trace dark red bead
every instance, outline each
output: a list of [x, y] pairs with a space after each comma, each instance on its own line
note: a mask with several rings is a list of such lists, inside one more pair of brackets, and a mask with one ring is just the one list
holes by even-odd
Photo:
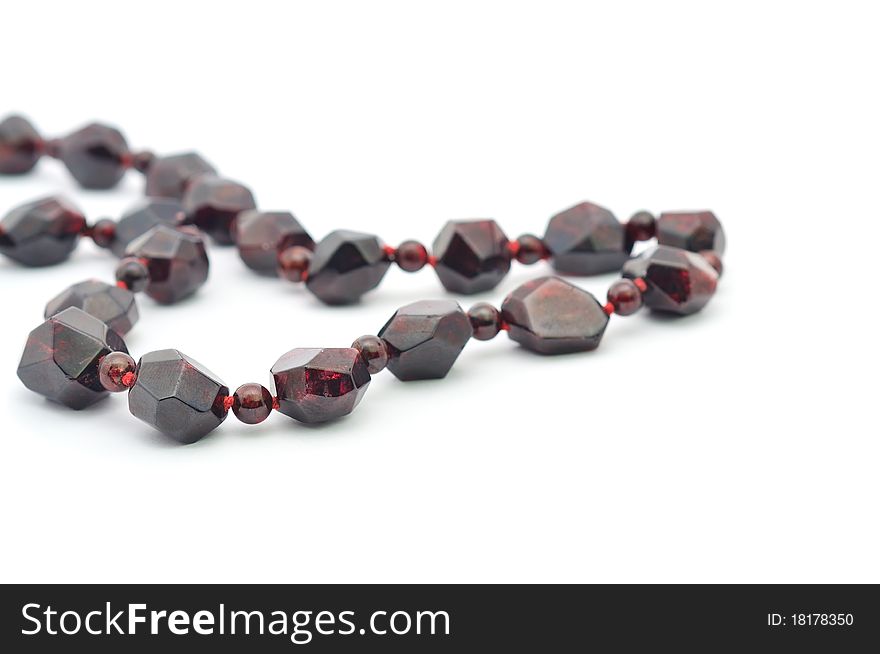
[[342, 417], [351, 413], [361, 400], [370, 383], [370, 375], [366, 363], [355, 348], [297, 348], [283, 355], [272, 368], [272, 391], [278, 400], [278, 410], [294, 419], [307, 423], [318, 423]]
[[723, 272], [723, 264], [719, 255], [713, 251], [704, 250], [698, 253], [714, 268], [720, 279]]
[[43, 145], [42, 139], [31, 123], [21, 116], [11, 115], [0, 121], [0, 174], [23, 174], [32, 170], [40, 158]]
[[642, 305], [642, 296], [641, 292], [634, 282], [628, 279], [622, 279], [613, 283], [609, 288], [607, 295], [607, 299], [613, 307], [616, 314], [623, 316], [627, 316], [636, 312]]
[[639, 211], [632, 215], [625, 227], [627, 238], [632, 242], [646, 241], [654, 237], [656, 233], [656, 221], [654, 217], [650, 212], [644, 211]]
[[552, 256], [553, 266], [559, 271], [571, 274], [590, 275], [617, 270], [628, 260], [631, 246], [626, 237], [624, 228], [610, 211], [598, 205], [588, 202], [584, 202], [553, 216], [548, 224], [543, 240]]
[[83, 409], [108, 395], [100, 382], [99, 367], [102, 358], [113, 351], [128, 352], [121, 337], [99, 320], [75, 307], [71, 307], [49, 318], [40, 326], [30, 333], [18, 369], [18, 376], [27, 388], [52, 400], [74, 409]]
[[399, 268], [407, 272], [416, 272], [422, 269], [429, 261], [429, 255], [427, 250], [424, 245], [417, 241], [412, 240], [408, 240], [401, 243], [394, 253], [394, 259]]
[[96, 123], [92, 123], [61, 139], [59, 157], [80, 185], [92, 189], [106, 189], [115, 186], [123, 176], [130, 161], [131, 155], [125, 138], [116, 128]]
[[436, 272], [443, 286], [449, 291], [466, 294], [473, 294], [494, 288], [504, 277], [510, 269], [511, 255], [508, 239], [494, 220], [448, 221], [433, 243]]
[[358, 301], [362, 295], [378, 286], [388, 269], [390, 262], [385, 253], [384, 245], [376, 236], [348, 230], [338, 230], [331, 233], [319, 242], [312, 257], [306, 283], [310, 291], [327, 304], [348, 304]]
[[302, 282], [307, 276], [312, 256], [311, 250], [301, 246], [293, 246], [277, 252], [277, 273], [281, 277], [295, 283]]
[[239, 420], [246, 424], [258, 424], [264, 421], [271, 413], [273, 406], [273, 397], [269, 390], [259, 384], [249, 383], [240, 386], [233, 395], [232, 411]]
[[209, 235], [219, 244], [233, 244], [232, 224], [240, 213], [257, 208], [251, 191], [240, 183], [208, 174], [199, 176], [192, 181], [183, 197], [182, 202], [188, 221]]
[[157, 225], [178, 226], [184, 222], [185, 216], [182, 205], [176, 199], [160, 198], [146, 198], [138, 203], [122, 215], [116, 227], [116, 237], [110, 248], [117, 256], [122, 257], [131, 242]]
[[501, 328], [502, 319], [499, 310], [488, 303], [482, 302], [474, 305], [468, 310], [467, 314], [473, 330], [473, 338], [483, 341], [490, 340], [498, 334]]
[[92, 239], [97, 246], [106, 249], [110, 248], [113, 244], [116, 238], [116, 223], [111, 219], [104, 218], [97, 221], [88, 231]]
[[558, 354], [591, 350], [598, 347], [608, 322], [608, 316], [599, 302], [589, 293], [557, 277], [543, 277], [528, 282], [515, 289], [502, 303], [502, 316], [508, 327], [508, 336], [528, 349], [544, 354]]
[[149, 272], [145, 264], [139, 259], [132, 257], [128, 257], [121, 260], [117, 266], [115, 273], [116, 280], [132, 293], [139, 293], [145, 290], [149, 281]]
[[542, 239], [530, 234], [524, 234], [519, 237], [516, 242], [516, 258], [518, 262], [526, 265], [530, 265], [538, 262], [547, 257], [549, 253]]
[[631, 279], [642, 278], [647, 286], [642, 295], [644, 304], [653, 310], [684, 315], [691, 314], [703, 308], [713, 296], [717, 286], [718, 274], [701, 255], [681, 249], [662, 245], [649, 250], [626, 264], [623, 269], [623, 275]]
[[215, 168], [194, 151], [180, 154], [166, 156], [155, 159], [149, 167], [146, 174], [146, 180], [145, 195], [152, 197], [160, 197], [182, 199], [192, 179], [204, 174], [216, 174]]
[[140, 151], [132, 155], [132, 167], [142, 173], [146, 173], [156, 160], [156, 155], [150, 151]]
[[28, 266], [44, 266], [57, 264], [67, 259], [75, 248], [79, 237], [85, 231], [86, 222], [82, 213], [64, 199], [57, 197], [49, 197], [22, 205], [10, 211], [0, 223], [0, 253], [21, 264]]
[[209, 262], [203, 240], [197, 232], [173, 228], [163, 225], [158, 225], [131, 243], [127, 252], [128, 256], [141, 260], [148, 270], [149, 278], [145, 292], [157, 302], [165, 304], [175, 303], [195, 293], [208, 280]]
[[299, 246], [313, 251], [315, 245], [312, 238], [290, 212], [261, 212], [253, 210], [240, 213], [233, 224], [233, 235], [242, 261], [250, 268], [262, 274], [275, 274], [278, 266], [278, 252], [290, 247]]
[[139, 314], [134, 295], [128, 290], [96, 280], [87, 280], [71, 286], [54, 298], [46, 305], [44, 315], [48, 318], [70, 307], [76, 307], [102, 321], [118, 334], [125, 335], [138, 322]]
[[708, 250], [723, 254], [726, 246], [726, 240], [723, 228], [715, 215], [710, 211], [688, 211], [686, 212], [666, 212], [661, 214], [657, 223], [657, 240], [659, 244], [687, 250], [693, 252]]
[[99, 378], [103, 388], [109, 392], [122, 392], [128, 390], [133, 384], [136, 377], [136, 364], [134, 360], [129, 354], [122, 352], [112, 352], [103, 357], [99, 365]]
[[356, 349], [361, 355], [368, 367], [368, 371], [371, 375], [379, 372], [385, 368], [388, 362], [389, 356], [385, 342], [380, 337], [369, 335], [365, 335], [360, 337], [352, 343], [352, 348]]

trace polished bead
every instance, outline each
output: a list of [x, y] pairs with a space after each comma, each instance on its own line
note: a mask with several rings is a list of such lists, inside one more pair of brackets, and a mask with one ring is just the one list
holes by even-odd
[[133, 257], [128, 257], [121, 260], [117, 266], [115, 273], [116, 280], [132, 293], [139, 293], [145, 290], [149, 281], [149, 272], [145, 264], [141, 261]]
[[28, 120], [20, 116], [12, 115], [0, 121], [0, 174], [21, 174], [26, 173], [33, 169], [41, 156], [42, 140], [39, 134]]
[[607, 299], [613, 307], [616, 314], [623, 316], [627, 316], [636, 312], [642, 305], [642, 296], [641, 292], [634, 282], [629, 279], [622, 279], [613, 283], [609, 288], [607, 295]]
[[113, 351], [128, 352], [121, 337], [99, 320], [75, 307], [71, 307], [51, 317], [30, 333], [18, 369], [18, 376], [27, 388], [52, 400], [74, 409], [82, 409], [107, 396], [99, 375], [99, 366], [102, 358]]
[[370, 383], [370, 375], [366, 364], [358, 351], [352, 348], [297, 348], [283, 355], [271, 369], [272, 379], [272, 393], [278, 400], [278, 410], [300, 422], [315, 423], [336, 419], [351, 413], [361, 400]]
[[657, 240], [659, 244], [683, 249], [694, 252], [711, 250], [723, 255], [726, 244], [726, 240], [723, 228], [715, 215], [710, 211], [689, 211], [687, 212], [666, 212], [661, 214], [657, 222]]
[[309, 268], [312, 256], [312, 251], [302, 246], [294, 246], [283, 249], [277, 253], [277, 266], [276, 271], [279, 276], [292, 282], [301, 282], [306, 278]]
[[625, 225], [626, 235], [630, 242], [646, 241], [654, 237], [656, 233], [656, 221], [654, 217], [650, 212], [644, 211], [639, 211], [632, 215], [629, 220]]
[[112, 352], [103, 357], [99, 365], [99, 378], [103, 388], [109, 392], [122, 392], [129, 389], [133, 385], [136, 378], [136, 364], [134, 360], [129, 354], [122, 352]]
[[104, 189], [111, 188], [117, 184], [124, 174], [131, 161], [131, 156], [125, 138], [117, 129], [94, 122], [61, 139], [59, 157], [80, 185], [92, 189]]
[[209, 269], [209, 262], [203, 240], [197, 232], [159, 225], [129, 244], [127, 255], [140, 260], [147, 268], [150, 277], [144, 292], [159, 303], [170, 304], [181, 300], [195, 293], [207, 281]]
[[315, 245], [312, 238], [290, 212], [261, 212], [252, 210], [240, 213], [233, 224], [233, 235], [242, 261], [250, 268], [263, 274], [275, 274], [278, 266], [278, 252], [290, 247], [299, 246], [313, 251]]
[[257, 424], [263, 422], [271, 413], [273, 406], [273, 397], [269, 390], [259, 384], [249, 383], [240, 386], [233, 395], [232, 411], [239, 420], [246, 424]]
[[422, 269], [429, 261], [429, 256], [427, 250], [424, 245], [417, 241], [412, 240], [408, 240], [401, 243], [394, 253], [394, 259], [400, 269], [406, 272], [416, 272]]
[[698, 252], [713, 268], [720, 278], [723, 273], [723, 264], [721, 258], [716, 252], [708, 250]]
[[432, 300], [415, 302], [398, 309], [378, 334], [385, 342], [389, 357], [387, 368], [401, 381], [444, 378], [472, 335], [472, 327], [467, 315], [454, 300]]
[[483, 341], [491, 340], [498, 334], [501, 328], [502, 320], [499, 310], [488, 303], [482, 302], [474, 305], [468, 310], [467, 314], [473, 330], [473, 338]]
[[76, 246], [79, 237], [85, 229], [86, 221], [81, 212], [67, 201], [58, 197], [49, 197], [27, 203], [11, 210], [0, 222], [0, 253], [21, 264], [28, 266], [44, 266], [57, 264], [67, 259]]
[[110, 248], [116, 239], [116, 223], [112, 219], [105, 218], [97, 220], [93, 226], [86, 228], [86, 232], [97, 246], [104, 249]]
[[238, 214], [256, 208], [254, 197], [250, 190], [242, 184], [213, 175], [201, 175], [193, 180], [183, 197], [182, 202], [188, 221], [209, 235], [219, 244], [233, 244], [232, 225]]
[[631, 245], [626, 238], [624, 228], [617, 219], [609, 210], [589, 202], [583, 202], [553, 216], [548, 224], [543, 240], [551, 254], [554, 268], [561, 272], [580, 275], [592, 275], [618, 270], [629, 257]]
[[495, 221], [485, 220], [448, 221], [433, 243], [436, 272], [443, 286], [451, 292], [473, 294], [494, 288], [504, 277], [510, 269], [511, 255], [508, 239]]
[[139, 316], [134, 294], [128, 290], [96, 280], [87, 280], [71, 286], [55, 297], [46, 305], [44, 315], [48, 318], [70, 307], [76, 307], [107, 324], [112, 330], [121, 335], [125, 335], [136, 323]]
[[524, 234], [519, 237], [516, 242], [516, 258], [518, 262], [527, 265], [533, 264], [547, 257], [549, 254], [546, 247], [541, 239], [531, 234]]
[[376, 236], [348, 230], [338, 230], [331, 233], [318, 243], [311, 261], [306, 284], [310, 291], [327, 304], [346, 304], [358, 301], [363, 294], [375, 288], [383, 278], [390, 264], [382, 243]]
[[160, 198], [146, 198], [135, 205], [121, 216], [116, 229], [116, 237], [110, 248], [117, 256], [122, 257], [131, 242], [147, 232], [157, 225], [178, 226], [184, 222], [185, 216], [182, 205], [176, 199]]
[[132, 414], [178, 442], [187, 444], [196, 442], [222, 423], [228, 415], [225, 400], [229, 393], [228, 387], [213, 373], [191, 358], [174, 349], [167, 349], [148, 353], [141, 358], [137, 367], [137, 379], [129, 394], [129, 409]]
[[145, 150], [137, 152], [132, 155], [132, 167], [142, 173], [146, 173], [156, 160], [156, 156], [153, 152]]
[[502, 316], [507, 325], [510, 338], [531, 350], [544, 354], [558, 354], [591, 350], [597, 348], [608, 323], [608, 316], [594, 296], [558, 277], [542, 277], [525, 283], [509, 294], [502, 304]]
[[365, 335], [360, 337], [352, 343], [352, 348], [356, 349], [367, 364], [368, 371], [371, 375], [379, 372], [385, 368], [388, 362], [388, 353], [385, 342], [380, 337], [369, 335]]
[[216, 174], [215, 168], [194, 151], [180, 154], [166, 156], [155, 159], [147, 170], [146, 177], [145, 195], [152, 197], [162, 197], [178, 199], [183, 198], [189, 184], [195, 177], [205, 174]]
[[661, 245], [653, 248], [627, 263], [623, 269], [623, 276], [631, 279], [642, 278], [647, 287], [642, 294], [644, 304], [653, 310], [684, 315], [693, 313], [702, 309], [714, 294], [717, 285], [718, 275], [709, 263], [701, 255], [681, 249]]

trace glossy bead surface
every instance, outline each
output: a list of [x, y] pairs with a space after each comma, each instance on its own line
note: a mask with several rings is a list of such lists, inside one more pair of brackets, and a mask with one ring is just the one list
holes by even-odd
[[44, 315], [48, 318], [70, 307], [76, 307], [105, 323], [119, 335], [126, 335], [138, 320], [139, 316], [134, 295], [131, 291], [93, 279], [74, 284], [55, 297], [46, 305]]
[[710, 250], [723, 255], [726, 245], [726, 240], [723, 228], [715, 215], [710, 211], [689, 211], [687, 212], [666, 212], [661, 214], [657, 222], [657, 240], [659, 244], [683, 249], [694, 252]]
[[134, 360], [129, 354], [122, 352], [111, 352], [102, 358], [99, 367], [99, 377], [102, 387], [109, 392], [122, 392], [128, 390], [133, 383], [136, 376], [136, 364]]
[[436, 262], [435, 269], [441, 282], [446, 289], [454, 293], [471, 294], [492, 289], [501, 281], [510, 269], [511, 255], [508, 239], [494, 220], [448, 221], [433, 243], [433, 251]]
[[278, 398], [279, 411], [297, 420], [307, 423], [318, 423], [342, 417], [351, 413], [361, 400], [370, 383], [370, 375], [366, 364], [358, 351], [352, 348], [297, 348], [281, 356], [271, 369], [272, 379], [272, 394]]
[[33, 169], [41, 156], [42, 140], [39, 134], [30, 122], [22, 116], [13, 115], [5, 118], [0, 122], [0, 174], [21, 174], [26, 173]]
[[366, 335], [360, 337], [352, 343], [352, 348], [356, 349], [367, 364], [368, 372], [372, 375], [377, 373], [384, 369], [388, 362], [388, 353], [385, 342], [381, 338], [371, 335]]
[[525, 283], [509, 294], [502, 304], [502, 315], [507, 324], [510, 338], [531, 350], [544, 354], [559, 354], [592, 350], [598, 347], [608, 322], [608, 316], [599, 302], [589, 293], [557, 277], [542, 277]]
[[86, 222], [82, 213], [70, 203], [60, 197], [49, 197], [21, 205], [11, 210], [0, 222], [0, 253], [23, 265], [30, 266], [44, 266], [57, 264], [67, 259], [75, 248], [81, 233], [85, 230]]
[[125, 288], [134, 293], [138, 293], [142, 292], [146, 289], [149, 279], [149, 273], [144, 263], [133, 257], [129, 257], [121, 260], [117, 266], [115, 273], [115, 277], [118, 282], [124, 285]]
[[632, 215], [625, 226], [626, 234], [627, 238], [632, 242], [646, 241], [654, 237], [656, 233], [656, 221], [654, 217], [650, 212], [644, 211], [639, 211]]
[[473, 332], [473, 338], [483, 341], [491, 340], [498, 334], [501, 328], [502, 319], [499, 310], [489, 303], [482, 302], [474, 305], [468, 310], [467, 314], [471, 324]]
[[271, 413], [273, 406], [273, 397], [269, 390], [259, 384], [249, 383], [240, 386], [233, 395], [232, 411], [239, 420], [246, 424], [258, 424], [264, 421]]
[[516, 242], [516, 258], [518, 262], [527, 265], [533, 264], [547, 257], [549, 253], [542, 239], [530, 234], [524, 234], [519, 237]]
[[395, 251], [394, 257], [395, 261], [400, 269], [406, 272], [416, 272], [422, 269], [429, 261], [429, 255], [425, 246], [418, 241], [408, 240], [401, 243]]
[[312, 256], [311, 250], [301, 246], [293, 246], [282, 250], [277, 255], [277, 266], [276, 271], [279, 276], [287, 280], [295, 283], [302, 282], [306, 277], [309, 269]]
[[348, 304], [358, 301], [362, 295], [378, 286], [388, 269], [390, 262], [385, 253], [383, 244], [377, 236], [348, 230], [338, 230], [331, 233], [318, 243], [311, 260], [306, 284], [310, 291], [327, 304]]
[[446, 376], [473, 333], [470, 321], [457, 302], [450, 300], [416, 301], [397, 310], [378, 334], [385, 342], [389, 357], [387, 368], [399, 379], [404, 381], [442, 378]]
[[716, 272], [720, 278], [723, 273], [723, 264], [719, 255], [713, 251], [704, 251], [698, 252], [712, 267]]
[[240, 213], [233, 224], [233, 235], [241, 259], [250, 268], [262, 274], [275, 274], [278, 266], [278, 254], [287, 247], [300, 246], [312, 251], [315, 245], [312, 238], [290, 212], [261, 212], [253, 210]]
[[77, 308], [71, 307], [51, 317], [30, 333], [17, 371], [18, 376], [27, 388], [54, 401], [75, 409], [83, 409], [108, 395], [100, 382], [99, 369], [101, 358], [113, 351], [128, 352], [121, 337], [99, 320]]
[[186, 444], [196, 442], [218, 426], [226, 419], [228, 411], [224, 401], [229, 393], [228, 387], [213, 373], [191, 358], [173, 348], [149, 353], [141, 357], [137, 367], [137, 379], [128, 396], [130, 413], [178, 442]]
[[80, 185], [90, 189], [105, 189], [114, 187], [123, 176], [130, 162], [130, 151], [123, 135], [115, 128], [97, 123], [93, 123], [82, 128], [62, 139], [59, 145], [59, 157]]
[[232, 225], [238, 215], [245, 211], [255, 209], [256, 205], [252, 192], [242, 184], [213, 175], [202, 175], [192, 180], [184, 195], [182, 202], [188, 221], [209, 235], [219, 244], [233, 244]]
[[98, 220], [95, 224], [88, 228], [88, 232], [95, 244], [99, 247], [105, 249], [111, 248], [116, 238], [116, 223], [110, 219], [105, 218]]
[[138, 203], [123, 214], [119, 220], [116, 229], [116, 237], [111, 246], [113, 253], [120, 257], [124, 256], [126, 250], [131, 242], [144, 234], [157, 225], [163, 225], [175, 227], [180, 225], [184, 222], [185, 216], [182, 205], [177, 200], [165, 198], [146, 198]]
[[127, 255], [140, 260], [148, 270], [149, 280], [145, 289], [146, 294], [158, 302], [165, 304], [175, 303], [195, 293], [208, 280], [209, 262], [203, 240], [196, 232], [159, 225], [129, 244]]
[[607, 295], [607, 299], [612, 305], [616, 314], [623, 316], [633, 315], [642, 305], [642, 296], [641, 292], [634, 282], [629, 279], [622, 279], [613, 283], [609, 288]]
[[661, 245], [647, 251], [637, 258], [630, 261], [623, 267], [623, 276], [631, 279], [642, 278], [648, 287], [642, 294], [644, 304], [653, 310], [684, 315], [691, 314], [703, 308], [713, 296], [717, 286], [718, 277], [716, 272], [701, 255], [681, 249]]
[[215, 168], [197, 153], [193, 152], [183, 153], [156, 158], [147, 170], [146, 177], [145, 195], [152, 197], [160, 197], [178, 199], [182, 199], [189, 184], [195, 177], [205, 174], [216, 174]]
[[543, 240], [551, 254], [554, 268], [561, 272], [579, 275], [593, 275], [618, 270], [628, 260], [631, 244], [627, 241], [624, 228], [610, 211], [598, 205], [588, 202], [583, 202], [553, 216], [548, 224]]

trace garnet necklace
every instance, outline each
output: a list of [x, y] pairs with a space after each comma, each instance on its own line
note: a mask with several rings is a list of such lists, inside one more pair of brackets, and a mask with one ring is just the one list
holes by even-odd
[[[337, 229], [316, 244], [291, 213], [258, 211], [251, 191], [244, 185], [218, 176], [214, 168], [195, 152], [158, 157], [148, 151], [131, 152], [120, 130], [94, 123], [59, 139], [43, 139], [27, 119], [14, 115], [0, 122], [0, 175], [29, 173], [43, 155], [60, 159], [81, 186], [92, 189], [111, 189], [131, 167], [146, 176], [146, 200], [117, 220], [101, 219], [90, 225], [79, 210], [61, 197], [47, 197], [12, 209], [0, 223], [0, 252], [23, 266], [47, 266], [65, 261], [83, 235], [119, 257], [114, 285], [91, 279], [73, 285], [47, 303], [44, 323], [30, 333], [17, 372], [26, 388], [74, 409], [84, 409], [113, 392], [127, 391], [130, 413], [181, 443], [196, 442], [223, 422], [230, 409], [242, 423], [260, 424], [274, 409], [304, 423], [323, 422], [350, 414], [362, 399], [373, 375], [386, 368], [403, 381], [445, 377], [469, 339], [489, 340], [503, 330], [521, 346], [543, 355], [595, 350], [612, 314], [628, 316], [643, 307], [683, 316], [703, 309], [716, 290], [725, 242], [722, 225], [710, 211], [662, 213], [657, 219], [642, 210], [622, 225], [609, 210], [586, 201], [551, 217], [543, 238], [527, 234], [511, 242], [494, 220], [449, 221], [434, 240], [431, 252], [416, 240], [388, 247], [375, 235]], [[271, 390], [251, 382], [232, 392], [214, 373], [174, 348], [146, 353], [135, 363], [122, 338], [139, 318], [134, 294], [143, 292], [157, 302], [170, 305], [192, 295], [207, 281], [209, 264], [204, 235], [221, 244], [235, 244], [244, 263], [254, 271], [304, 283], [321, 301], [331, 305], [352, 303], [377, 286], [392, 263], [408, 273], [432, 266], [446, 290], [467, 295], [495, 288], [515, 260], [526, 265], [548, 258], [558, 272], [585, 276], [622, 269], [622, 278], [610, 285], [606, 303], [559, 277], [547, 276], [527, 282], [509, 294], [499, 308], [478, 302], [466, 312], [452, 299], [418, 301], [398, 309], [376, 336], [361, 336], [347, 348], [296, 348], [282, 355], [271, 368]], [[656, 238], [657, 245], [634, 259], [630, 255], [634, 242]]]

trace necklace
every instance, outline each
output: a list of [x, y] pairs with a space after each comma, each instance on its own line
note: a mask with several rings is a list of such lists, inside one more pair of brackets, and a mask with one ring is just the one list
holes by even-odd
[[[61, 197], [47, 197], [13, 208], [0, 223], [0, 252], [23, 266], [48, 266], [66, 261], [82, 236], [119, 257], [114, 284], [91, 280], [74, 284], [46, 304], [45, 321], [30, 333], [17, 372], [26, 388], [74, 409], [84, 409], [114, 392], [127, 392], [130, 413], [181, 443], [196, 442], [221, 424], [231, 410], [240, 421], [257, 425], [275, 410], [306, 423], [329, 421], [351, 413], [364, 396], [372, 376], [386, 368], [401, 381], [443, 378], [469, 340], [490, 340], [502, 331], [523, 347], [545, 355], [595, 350], [612, 315], [628, 316], [643, 308], [684, 316], [701, 310], [715, 294], [726, 239], [719, 221], [711, 211], [636, 213], [624, 224], [605, 208], [586, 201], [552, 216], [542, 238], [528, 233], [510, 241], [494, 220], [453, 220], [444, 225], [430, 249], [414, 239], [390, 247], [375, 235], [338, 229], [316, 243], [291, 213], [259, 211], [248, 187], [221, 176], [196, 152], [159, 157], [148, 151], [132, 152], [120, 130], [94, 123], [59, 139], [43, 139], [27, 119], [14, 115], [0, 122], [0, 175], [22, 175], [32, 170], [42, 155], [60, 159], [81, 186], [91, 189], [112, 189], [130, 168], [144, 174], [147, 199], [115, 221], [104, 217], [90, 224], [81, 211]], [[256, 272], [304, 284], [317, 297], [328, 305], [351, 304], [379, 285], [392, 263], [409, 274], [431, 266], [448, 292], [471, 294], [492, 289], [504, 278], [514, 260], [527, 266], [547, 258], [560, 274], [589, 275], [621, 270], [623, 276], [608, 288], [606, 303], [558, 276], [546, 276], [524, 283], [505, 298], [499, 308], [481, 301], [465, 311], [452, 299], [417, 301], [398, 309], [376, 335], [361, 336], [348, 347], [296, 348], [282, 355], [271, 368], [271, 390], [257, 383], [244, 384], [232, 393], [216, 374], [176, 349], [147, 352], [135, 363], [122, 338], [138, 320], [136, 293], [144, 293], [160, 304], [173, 304], [195, 293], [208, 279], [209, 261], [205, 241], [208, 236], [219, 245], [235, 244], [244, 263]], [[634, 243], [656, 238], [657, 245], [634, 258], [630, 256]]]

